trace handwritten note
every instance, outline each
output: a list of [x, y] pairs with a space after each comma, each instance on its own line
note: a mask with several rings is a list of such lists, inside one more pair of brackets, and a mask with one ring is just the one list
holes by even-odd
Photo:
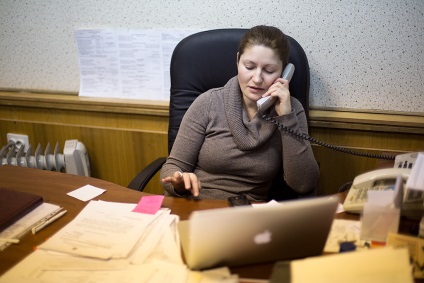
[[339, 219], [335, 219], [333, 222], [324, 250], [326, 252], [332, 252], [336, 253], [340, 251], [340, 243], [345, 242], [351, 242], [355, 244], [358, 250], [366, 247], [366, 242], [361, 240], [360, 239], [360, 228], [361, 224], [360, 221], [348, 220]]
[[150, 214], [155, 214], [161, 207], [164, 197], [163, 195], [157, 195], [153, 196], [143, 196], [137, 205], [132, 212], [136, 212]]

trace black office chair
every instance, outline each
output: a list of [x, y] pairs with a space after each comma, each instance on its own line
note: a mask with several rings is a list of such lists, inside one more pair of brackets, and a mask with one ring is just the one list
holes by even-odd
[[[237, 74], [236, 56], [240, 40], [247, 30], [243, 29], [218, 29], [197, 33], [187, 37], [178, 44], [172, 53], [170, 72], [171, 80], [168, 139], [168, 151], [170, 152], [178, 132], [181, 121], [186, 111], [194, 100], [201, 94], [209, 89], [224, 86], [228, 80]], [[290, 52], [289, 61], [295, 65], [295, 71], [290, 83], [290, 93], [300, 101], [304, 107], [307, 118], [309, 110], [309, 97], [310, 77], [308, 61], [304, 51], [297, 41], [288, 36], [290, 44]], [[127, 187], [135, 190], [143, 191], [148, 182], [160, 169], [167, 159], [163, 157], [157, 159], [140, 172]], [[294, 192], [284, 181], [281, 174], [274, 180], [268, 199], [284, 200], [298, 198], [298, 193]], [[307, 196], [316, 195], [316, 191]]]

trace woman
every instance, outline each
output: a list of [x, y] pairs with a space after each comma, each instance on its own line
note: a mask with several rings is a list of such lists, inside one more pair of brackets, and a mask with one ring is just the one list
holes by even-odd
[[306, 117], [302, 104], [290, 95], [288, 81], [280, 78], [283, 68], [288, 64], [289, 44], [285, 35], [278, 28], [266, 26], [257, 26], [249, 30], [241, 40], [236, 58], [237, 60], [238, 75], [228, 81], [225, 86], [207, 91], [195, 100], [185, 114], [171, 152], [161, 171], [161, 182], [167, 194], [173, 196], [192, 196], [205, 199], [225, 199], [229, 197], [243, 194], [253, 201], [265, 201], [272, 181], [283, 167], [284, 180], [294, 190], [300, 193], [306, 193], [314, 189], [317, 184], [319, 171], [309, 142], [294, 137], [283, 131], [279, 131], [276, 126], [262, 119], [261, 115], [258, 111], [256, 103], [261, 97], [272, 96], [277, 98], [276, 103], [266, 113], [282, 124], [301, 132], [308, 132]]

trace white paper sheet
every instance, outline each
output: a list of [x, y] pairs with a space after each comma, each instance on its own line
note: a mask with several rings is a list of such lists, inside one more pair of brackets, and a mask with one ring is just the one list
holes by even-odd
[[173, 30], [151, 29], [128, 30], [88, 29], [86, 30], [75, 30], [74, 37], [77, 45], [80, 65], [80, 96], [101, 97], [133, 99], [158, 100], [169, 100], [170, 81], [169, 77], [170, 59], [175, 46], [185, 37], [200, 30]]
[[74, 255], [84, 256], [102, 259], [119, 258], [123, 258], [127, 256], [136, 244], [145, 228], [155, 217], [155, 215], [119, 211], [114, 209], [113, 203], [91, 201], [76, 218], [47, 241], [38, 247], [42, 249], [62, 252]]
[[92, 199], [98, 196], [106, 191], [106, 190], [95, 187], [91, 185], [86, 185], [84, 186], [68, 193], [66, 194], [72, 197], [76, 198], [83, 201], [87, 201]]

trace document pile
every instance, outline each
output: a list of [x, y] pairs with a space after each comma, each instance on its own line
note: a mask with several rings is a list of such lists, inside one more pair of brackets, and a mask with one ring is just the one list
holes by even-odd
[[[47, 203], [42, 203], [27, 214], [0, 232], [0, 251], [6, 249], [11, 243], [1, 239], [19, 239], [30, 231], [35, 227], [54, 216], [57, 212], [61, 210], [61, 207], [53, 204]], [[3, 206], [0, 207], [3, 209]]]
[[239, 282], [226, 269], [222, 269], [207, 273], [191, 272], [183, 262], [180, 249], [179, 238], [176, 227], [179, 220], [178, 216], [171, 214], [169, 209], [161, 209], [154, 214], [132, 212], [137, 204], [118, 203], [99, 201], [91, 201], [75, 219], [40, 246], [30, 255], [0, 278], [0, 282], [105, 282], [201, 282], [207, 278], [208, 282], [220, 282], [224, 279], [228, 282]]

